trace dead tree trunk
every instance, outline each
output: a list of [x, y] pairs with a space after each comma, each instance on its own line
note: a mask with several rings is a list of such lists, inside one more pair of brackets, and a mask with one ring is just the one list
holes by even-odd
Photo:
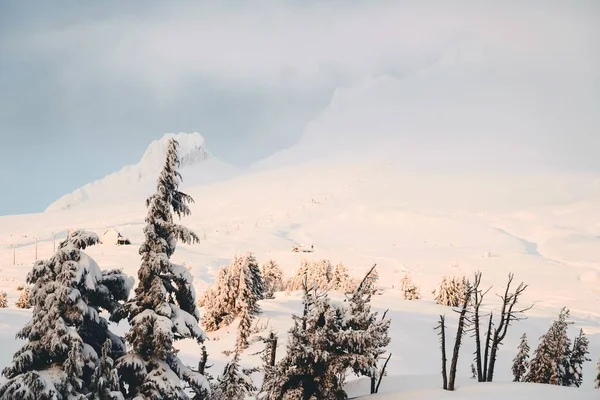
[[477, 272], [475, 275], [475, 279], [472, 288], [472, 303], [473, 309], [472, 313], [473, 315], [471, 323], [476, 345], [475, 355], [476, 377], [480, 383], [484, 380], [483, 376], [485, 372], [483, 371], [484, 367], [482, 361], [481, 337], [480, 324], [480, 308], [484, 297], [491, 288], [487, 289], [484, 293], [479, 288], [481, 281], [482, 272]]
[[207, 359], [207, 352], [205, 347], [203, 345], [202, 347], [202, 351], [200, 360], [198, 366], [198, 372], [203, 375], [204, 375], [206, 367]]
[[512, 321], [517, 321], [525, 319], [525, 317], [519, 317], [525, 312], [532, 308], [532, 306], [519, 310], [515, 310], [514, 308], [517, 303], [519, 298], [528, 286], [521, 282], [513, 293], [509, 293], [511, 284], [515, 275], [511, 273], [509, 277], [505, 292], [501, 298], [503, 303], [498, 328], [494, 330], [494, 335], [491, 343], [491, 347], [488, 370], [486, 379], [489, 383], [493, 380], [494, 370], [498, 349], [507, 334], [507, 330]]
[[383, 378], [385, 375], [386, 368], [389, 361], [391, 359], [392, 353], [390, 353], [385, 362], [379, 374], [379, 376], [376, 387], [375, 388], [375, 392], [373, 393], [378, 393], [379, 388]]
[[440, 315], [440, 323], [435, 329], [440, 331], [438, 335], [440, 336], [440, 341], [442, 357], [442, 372], [441, 370], [443, 381], [443, 389], [448, 391], [447, 365], [446, 351], [445, 340], [445, 317], [442, 315]]
[[485, 349], [484, 353], [483, 368], [482, 382], [488, 381], [487, 380], [487, 370], [489, 355], [490, 346], [493, 323], [493, 313], [490, 313], [489, 321], [486, 336]]
[[462, 338], [465, 332], [465, 322], [469, 304], [472, 294], [471, 286], [467, 282], [467, 286], [464, 300], [461, 309], [459, 313], [459, 318], [457, 330], [451, 363], [450, 370], [448, 385], [448, 390], [453, 391], [455, 387], [455, 382], [459, 353], [462, 342]]

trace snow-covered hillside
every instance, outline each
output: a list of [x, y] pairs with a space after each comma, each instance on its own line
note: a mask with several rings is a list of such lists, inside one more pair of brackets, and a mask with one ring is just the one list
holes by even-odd
[[161, 139], [153, 141], [146, 150], [139, 163], [124, 168], [99, 180], [86, 185], [70, 193], [63, 196], [49, 206], [46, 211], [55, 211], [73, 208], [85, 203], [95, 205], [119, 202], [125, 199], [143, 199], [153, 190], [156, 177], [164, 161], [166, 143], [170, 137], [176, 138], [180, 144], [180, 149], [182, 168], [186, 176], [185, 186], [196, 185], [230, 177], [237, 173], [237, 168], [218, 160], [207, 151], [203, 136], [198, 133], [180, 133], [178, 134], [165, 134]]
[[[533, 347], [563, 306], [570, 307], [575, 324], [569, 329], [572, 337], [581, 327], [589, 337], [592, 362], [585, 363], [583, 388], [592, 388], [596, 362], [600, 356], [600, 262], [599, 190], [597, 176], [549, 173], [500, 174], [408, 170], [392, 151], [363, 152], [359, 158], [352, 154], [260, 171], [185, 189], [196, 199], [191, 215], [182, 222], [200, 235], [201, 244], [178, 246], [173, 261], [190, 266], [198, 294], [214, 280], [219, 266], [229, 263], [234, 255], [253, 250], [261, 263], [273, 258], [290, 277], [304, 258], [343, 262], [356, 277], [377, 262], [384, 293], [373, 300], [378, 310], [388, 309], [392, 320], [389, 373], [382, 385], [382, 393], [406, 392], [407, 398], [438, 398], [440, 356], [435, 327], [439, 314], [447, 314], [450, 337], [456, 325], [455, 312], [434, 303], [431, 293], [444, 276], [471, 276], [477, 269], [483, 272], [483, 285], [499, 293], [510, 271], [515, 273], [515, 279], [530, 285], [523, 298], [523, 304], [535, 304], [526, 321], [514, 323], [499, 353], [496, 378], [500, 383], [512, 380], [510, 367], [521, 334], [526, 331]], [[60, 212], [0, 217], [0, 290], [6, 290], [11, 308], [0, 311], [0, 365], [6, 365], [20, 343], [11, 339], [29, 317], [29, 312], [13, 308], [18, 295], [17, 286], [23, 283], [37, 253], [40, 258], [52, 255], [53, 235], [62, 238], [68, 229], [83, 228], [100, 232], [112, 226], [132, 240], [133, 246], [97, 245], [85, 250], [104, 268], [122, 267], [134, 277], [140, 262], [137, 248], [143, 236], [145, 209], [143, 200], [127, 199], [118, 204], [84, 205]], [[277, 293], [275, 299], [260, 302], [264, 312], [260, 320], [282, 333], [280, 352], [284, 351], [285, 331], [292, 325], [291, 314], [301, 311], [300, 294]], [[473, 342], [467, 337], [459, 362], [458, 392], [448, 398], [467, 399], [492, 392], [531, 395], [519, 385], [497, 386], [481, 389], [469, 379]], [[209, 334], [208, 351], [216, 374], [229, 358], [221, 353], [234, 345], [235, 326]], [[424, 296], [420, 301], [403, 301], [398, 290], [401, 277], [408, 271]], [[535, 395], [560, 398], [588, 398], [585, 390], [554, 388], [534, 389]], [[199, 360], [199, 348], [194, 342], [180, 342], [182, 360], [193, 365]], [[242, 356], [242, 364], [250, 366], [261, 362], [254, 354], [261, 346], [255, 343]], [[368, 394], [368, 385], [360, 381], [348, 384], [351, 396]], [[314, 253], [292, 253], [295, 245], [314, 245]], [[498, 305], [493, 294], [483, 306], [489, 311]], [[122, 324], [114, 329], [122, 333], [128, 328]], [[260, 385], [260, 374], [254, 376]]]

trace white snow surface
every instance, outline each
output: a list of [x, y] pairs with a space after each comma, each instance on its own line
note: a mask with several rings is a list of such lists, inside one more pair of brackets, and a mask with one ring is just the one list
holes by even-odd
[[[383, 294], [373, 297], [373, 305], [379, 312], [389, 308], [391, 331], [389, 374], [382, 382], [380, 399], [442, 399], [507, 398], [585, 399], [597, 393], [592, 389], [596, 363], [600, 357], [600, 190], [598, 175], [524, 171], [518, 174], [502, 172], [410, 169], [390, 151], [363, 150], [359, 155], [349, 153], [299, 164], [256, 171], [226, 180], [187, 188], [196, 201], [191, 207], [192, 215], [181, 221], [200, 236], [200, 245], [178, 245], [172, 261], [190, 270], [198, 296], [215, 280], [219, 266], [230, 263], [234, 255], [253, 251], [261, 264], [274, 258], [289, 279], [304, 259], [345, 263], [351, 276], [359, 277], [377, 262]], [[98, 231], [113, 227], [132, 240], [132, 246], [91, 246], [85, 251], [103, 269], [121, 268], [134, 277], [140, 263], [138, 247], [143, 240], [145, 209], [143, 199], [126, 198], [117, 205], [85, 205], [60, 212], [0, 217], [0, 290], [7, 291], [10, 308], [0, 310], [0, 366], [5, 366], [22, 343], [13, 337], [30, 317], [30, 311], [14, 309], [18, 291], [34, 261], [36, 237], [39, 257], [50, 257], [53, 247], [53, 234], [63, 238], [68, 228]], [[493, 293], [501, 293], [510, 271], [529, 286], [522, 299], [523, 306], [534, 305], [527, 320], [514, 323], [500, 349], [494, 384], [477, 384], [469, 378], [474, 344], [467, 335], [460, 357], [456, 393], [444, 393], [441, 389], [439, 343], [434, 329], [439, 314], [447, 315], [449, 352], [456, 327], [456, 314], [449, 308], [435, 305], [431, 292], [445, 276], [470, 276], [478, 270], [483, 271], [483, 287], [493, 286], [483, 306], [485, 310], [495, 310], [499, 301]], [[568, 331], [572, 339], [580, 328], [590, 337], [590, 361], [584, 364], [582, 389], [575, 389], [513, 383], [510, 368], [521, 335], [526, 332], [533, 350], [563, 306], [570, 307], [574, 323]], [[260, 301], [263, 313], [259, 320], [280, 334], [279, 358], [285, 352], [286, 332], [292, 325], [291, 314], [301, 312], [301, 294], [278, 292], [273, 300]], [[219, 373], [230, 358], [222, 352], [234, 348], [236, 323], [206, 335], [212, 373]], [[200, 348], [194, 340], [176, 342], [183, 362], [194, 367], [200, 359]], [[406, 272], [420, 289], [423, 300], [403, 301], [399, 288]], [[258, 366], [261, 343], [253, 343], [240, 357], [243, 367]], [[368, 381], [349, 377], [348, 393], [355, 397], [368, 394]], [[313, 253], [293, 253], [292, 246], [314, 244]], [[123, 335], [128, 326], [123, 322], [112, 330]], [[263, 382], [259, 373], [253, 375], [257, 387]], [[13, 243], [16, 262], [13, 266]]]
[[181, 170], [185, 175], [184, 187], [196, 185], [230, 177], [237, 173], [237, 168], [219, 160], [209, 153], [206, 146], [204, 137], [195, 131], [194, 133], [167, 133], [162, 138], [151, 143], [138, 163], [124, 168], [101, 179], [88, 184], [70, 193], [63, 196], [47, 207], [46, 211], [58, 211], [75, 207], [85, 203], [92, 206], [101, 206], [107, 202], [118, 203], [124, 198], [144, 199], [154, 190], [157, 176], [164, 163], [167, 143], [170, 138], [174, 138], [180, 143], [179, 152], [181, 163]]

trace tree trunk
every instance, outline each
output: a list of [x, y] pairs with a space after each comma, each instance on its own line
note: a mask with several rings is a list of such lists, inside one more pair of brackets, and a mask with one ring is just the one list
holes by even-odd
[[270, 357], [269, 364], [271, 367], [275, 367], [276, 355], [278, 339], [276, 335], [272, 332], [271, 331], [271, 335], [270, 340], [271, 340]]
[[459, 318], [456, 337], [450, 369], [448, 388], [449, 391], [453, 391], [455, 387], [455, 380], [459, 353], [463, 335], [464, 335], [465, 319], [467, 311], [468, 306], [472, 292], [469, 289], [465, 296], [465, 299], [463, 303]]
[[490, 345], [491, 337], [491, 332], [493, 324], [493, 313], [490, 313], [488, 328], [486, 335], [485, 349], [484, 354], [484, 359], [482, 369], [483, 367], [483, 373], [482, 380], [483, 382], [487, 381], [487, 375], [488, 361]]
[[447, 366], [446, 348], [445, 341], [445, 318], [440, 314], [440, 331], [441, 341], [442, 363], [442, 367], [443, 389], [448, 390]]
[[386, 368], [389, 361], [391, 359], [392, 353], [390, 353], [383, 366], [381, 371], [379, 375], [379, 378], [377, 384], [375, 388], [375, 393], [378, 393], [380, 385], [385, 374]]

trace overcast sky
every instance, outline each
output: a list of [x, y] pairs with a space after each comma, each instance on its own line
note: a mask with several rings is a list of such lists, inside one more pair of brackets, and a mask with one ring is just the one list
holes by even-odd
[[[578, 103], [577, 110], [586, 118], [600, 109], [599, 95], [600, 1], [575, 1], [451, 2], [415, 1], [290, 1], [147, 1], [8, 1], [0, 1], [0, 188], [0, 215], [39, 211], [65, 193], [139, 160], [149, 142], [167, 132], [199, 132], [205, 136], [209, 150], [222, 160], [245, 166], [296, 143], [307, 125], [323, 114], [337, 87], [351, 87], [365, 79], [385, 74], [399, 79], [439, 61], [454, 45], [475, 40], [518, 56], [504, 60], [504, 71], [530, 69], [525, 76], [559, 82], [565, 93], [578, 97], [562, 101]], [[587, 167], [600, 170], [600, 159], [597, 155], [600, 131], [591, 118], [553, 142]]]

